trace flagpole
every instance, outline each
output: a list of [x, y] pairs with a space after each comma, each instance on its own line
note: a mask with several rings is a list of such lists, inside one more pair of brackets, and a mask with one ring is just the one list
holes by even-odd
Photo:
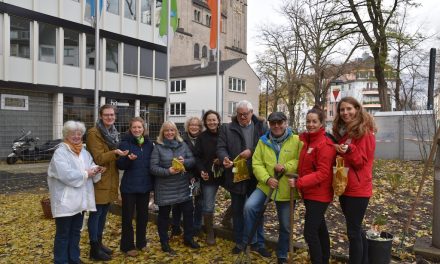
[[[217, 50], [217, 59], [216, 80], [216, 111], [220, 113], [223, 118], [223, 105], [222, 101], [220, 104], [219, 100], [219, 96], [222, 100], [222, 98], [223, 97], [219, 95], [219, 85], [220, 59], [220, 31], [221, 11], [221, 5], [220, 7], [221, 0], [217, 0]], [[222, 94], [223, 96], [223, 86], [222, 88]], [[221, 110], [220, 112], [220, 108], [221, 106]]]
[[[166, 7], [168, 11], [167, 14], [167, 77], [166, 94], [165, 115], [165, 120], [169, 120], [169, 110], [170, 102], [169, 98], [170, 82], [170, 44], [171, 40], [170, 33], [171, 21], [170, 17], [171, 13], [171, 0], [168, 0], [167, 3], [167, 7]], [[163, 5], [162, 8], [164, 8]]]
[[99, 101], [99, 60], [100, 62], [99, 55], [99, 29], [100, 9], [99, 0], [95, 0], [95, 31], [95, 81], [94, 102], [94, 120], [97, 121], [99, 116], [98, 117]]

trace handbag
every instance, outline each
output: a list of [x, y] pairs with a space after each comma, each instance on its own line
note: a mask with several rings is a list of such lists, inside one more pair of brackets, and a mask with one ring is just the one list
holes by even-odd
[[345, 167], [344, 166], [344, 161], [343, 157], [337, 155], [336, 160], [336, 166], [333, 167], [333, 180], [332, 184], [335, 195], [339, 196], [342, 195], [345, 191], [347, 185], [348, 179], [348, 172], [349, 168]]

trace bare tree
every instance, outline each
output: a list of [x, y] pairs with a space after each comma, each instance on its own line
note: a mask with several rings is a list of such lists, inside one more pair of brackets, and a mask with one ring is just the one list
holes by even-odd
[[[361, 44], [361, 40], [354, 35], [357, 30], [354, 23], [350, 23], [350, 17], [348, 13], [344, 11], [344, 7], [333, 1], [311, 0], [296, 0], [287, 2], [282, 9], [283, 14], [288, 18], [293, 32], [298, 39], [303, 53], [313, 74], [313, 78], [312, 85], [307, 87], [313, 95], [317, 105], [325, 105], [328, 91], [331, 82], [343, 74], [345, 70], [345, 66], [350, 59], [353, 53]], [[344, 48], [341, 47], [344, 42]]]

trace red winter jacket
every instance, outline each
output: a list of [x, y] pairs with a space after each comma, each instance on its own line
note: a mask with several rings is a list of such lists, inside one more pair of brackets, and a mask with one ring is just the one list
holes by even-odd
[[331, 202], [333, 198], [332, 180], [333, 176], [333, 166], [336, 154], [334, 144], [330, 139], [326, 137], [324, 128], [321, 128], [318, 132], [312, 133], [305, 132], [300, 135], [300, 139], [304, 144], [300, 154], [299, 167], [299, 177], [296, 182], [296, 186], [301, 192], [303, 199], [312, 200], [322, 202]]
[[340, 154], [344, 159], [344, 166], [349, 168], [348, 175], [348, 181], [347, 186], [343, 195], [354, 197], [371, 197], [372, 193], [372, 172], [376, 142], [374, 132], [369, 132], [358, 139], [353, 138], [349, 138], [347, 134], [339, 140], [339, 144], [347, 144], [349, 147], [345, 154]]

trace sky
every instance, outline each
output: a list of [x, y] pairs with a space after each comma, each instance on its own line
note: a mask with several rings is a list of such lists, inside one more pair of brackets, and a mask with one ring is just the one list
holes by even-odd
[[[281, 24], [283, 21], [280, 14], [275, 10], [279, 10], [284, 0], [247, 0], [248, 8], [248, 39], [247, 43], [248, 61], [252, 66], [256, 59], [256, 54], [263, 49], [256, 44], [256, 36], [258, 33], [258, 27], [267, 24]], [[421, 26], [424, 31], [432, 33], [440, 32], [440, 0], [416, 0], [417, 2], [422, 4], [422, 6], [409, 13], [414, 19], [412, 24], [416, 27]], [[437, 48], [440, 48], [440, 41], [432, 41], [429, 45], [436, 45]], [[431, 47], [427, 47], [428, 50]]]

